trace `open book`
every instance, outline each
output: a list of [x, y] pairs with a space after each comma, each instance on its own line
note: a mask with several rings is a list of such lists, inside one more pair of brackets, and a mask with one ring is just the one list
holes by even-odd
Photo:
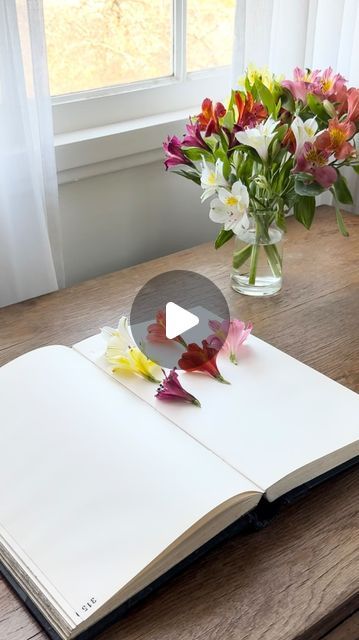
[[98, 335], [70, 347], [48, 346], [23, 355], [0, 369], [0, 432], [1, 439], [0, 560], [2, 571], [54, 639], [89, 638], [159, 581], [231, 526], [255, 515], [258, 503], [272, 503], [290, 491], [358, 458], [359, 396], [257, 338], [250, 335], [237, 368], [219, 355], [220, 370], [232, 385], [220, 385], [216, 380], [198, 373], [183, 373], [183, 385], [201, 399], [202, 407], [161, 402], [154, 397], [156, 386], [135, 376], [113, 379], [103, 357], [105, 345]]

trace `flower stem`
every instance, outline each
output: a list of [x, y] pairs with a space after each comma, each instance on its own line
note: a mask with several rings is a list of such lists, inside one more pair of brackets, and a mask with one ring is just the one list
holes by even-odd
[[248, 260], [251, 254], [252, 249], [252, 245], [248, 245], [233, 254], [233, 260], [232, 264], [234, 269], [237, 269]]
[[256, 277], [256, 273], [259, 254], [259, 246], [256, 242], [256, 244], [252, 245], [251, 252], [250, 266], [248, 283], [251, 285], [255, 285]]
[[267, 256], [267, 260], [272, 272], [274, 277], [281, 277], [281, 261], [276, 245], [264, 245], [264, 249]]

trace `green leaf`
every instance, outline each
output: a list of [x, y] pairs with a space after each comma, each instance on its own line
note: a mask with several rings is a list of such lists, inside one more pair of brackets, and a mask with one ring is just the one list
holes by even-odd
[[261, 80], [257, 79], [256, 78], [255, 85], [257, 89], [258, 93], [261, 100], [267, 109], [270, 115], [275, 115], [276, 111], [276, 104], [273, 96], [269, 89], [265, 86]]
[[213, 158], [212, 154], [204, 149], [195, 147], [184, 147], [183, 145], [182, 150], [183, 152], [187, 158], [193, 161], [200, 161], [204, 158], [206, 160], [212, 163], [213, 163]]
[[344, 237], [348, 237], [349, 233], [345, 225], [341, 212], [339, 208], [339, 204], [337, 199], [335, 190], [336, 189], [332, 188], [330, 190], [332, 193], [334, 197], [334, 203], [336, 214], [336, 219], [338, 227], [341, 233]]
[[312, 94], [307, 94], [307, 103], [310, 110], [315, 115], [324, 122], [328, 122], [330, 117], [324, 107], [322, 103], [317, 97]]
[[228, 230], [222, 229], [219, 233], [215, 241], [215, 247], [216, 249], [220, 248], [224, 244], [232, 238], [234, 234], [232, 230]]
[[333, 186], [338, 201], [344, 204], [353, 204], [353, 199], [350, 191], [348, 187], [346, 178], [340, 174], [338, 170], [338, 177], [336, 181]]
[[313, 221], [314, 216], [315, 212], [315, 198], [311, 196], [303, 196], [297, 200], [294, 205], [294, 216], [305, 228], [309, 230]]
[[186, 178], [194, 182], [198, 185], [202, 184], [201, 183], [201, 179], [199, 175], [193, 171], [185, 170], [172, 170], [171, 172]]
[[324, 188], [314, 181], [312, 182], [304, 182], [301, 180], [296, 178], [294, 185], [295, 191], [299, 196], [315, 196], [320, 194], [324, 192]]
[[251, 255], [252, 249], [252, 245], [248, 245], [233, 254], [233, 259], [232, 264], [233, 268], [237, 269], [249, 259]]
[[283, 139], [288, 129], [288, 125], [286, 124], [282, 124], [284, 125], [279, 126], [277, 130], [276, 131], [276, 139], [280, 141], [280, 143]]
[[233, 130], [234, 125], [235, 121], [233, 109], [227, 111], [226, 115], [224, 117], [221, 121], [222, 125], [223, 126], [231, 131]]
[[359, 174], [359, 164], [355, 164], [357, 165], [351, 165], [354, 171], [358, 174]]
[[290, 91], [282, 86], [283, 91], [281, 99], [282, 106], [283, 108], [291, 113], [294, 113], [295, 109], [295, 102], [293, 97]]

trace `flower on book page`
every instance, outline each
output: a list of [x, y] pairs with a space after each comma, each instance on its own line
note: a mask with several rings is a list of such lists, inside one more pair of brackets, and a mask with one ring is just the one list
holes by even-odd
[[157, 312], [156, 317], [156, 322], [151, 324], [147, 328], [147, 341], [154, 343], [166, 343], [177, 342], [183, 346], [187, 348], [187, 344], [184, 340], [180, 335], [172, 339], [167, 338], [166, 333], [166, 311], [162, 309]]
[[178, 375], [175, 369], [172, 369], [168, 375], [164, 372], [165, 377], [159, 387], [157, 391], [156, 396], [159, 400], [172, 401], [181, 401], [193, 404], [200, 407], [200, 403], [198, 399], [183, 388], [179, 380]]
[[215, 320], [209, 321], [209, 327], [215, 332], [207, 338], [209, 345], [227, 355], [232, 363], [237, 365], [238, 363], [240, 348], [243, 343], [251, 332], [253, 327], [252, 323], [250, 322], [246, 325], [244, 322], [237, 319], [230, 320], [232, 321], [225, 320], [221, 322]]
[[206, 340], [202, 340], [202, 347], [195, 343], [190, 343], [187, 347], [187, 351], [183, 353], [178, 363], [179, 367], [185, 371], [206, 373], [218, 380], [220, 383], [231, 384], [224, 379], [219, 370], [216, 363], [218, 352], [218, 350], [210, 346]]
[[138, 347], [131, 347], [123, 354], [119, 354], [115, 356], [113, 350], [110, 359], [106, 356], [109, 363], [113, 365], [112, 372], [116, 374], [126, 373], [130, 373], [138, 375], [152, 382], [159, 383], [160, 381], [161, 370], [158, 364], [146, 357]]
[[108, 345], [108, 347], [124, 350], [131, 346], [135, 346], [135, 343], [130, 331], [128, 324], [128, 320], [126, 316], [122, 316], [119, 321], [117, 329], [106, 326], [101, 329], [101, 334], [104, 339]]
[[160, 366], [151, 360], [137, 347], [129, 330], [127, 317], [123, 316], [120, 320], [117, 329], [113, 329], [109, 327], [104, 327], [101, 332], [107, 343], [105, 357], [108, 363], [112, 365], [112, 372], [116, 374], [136, 374], [152, 382], [160, 383], [161, 373]]

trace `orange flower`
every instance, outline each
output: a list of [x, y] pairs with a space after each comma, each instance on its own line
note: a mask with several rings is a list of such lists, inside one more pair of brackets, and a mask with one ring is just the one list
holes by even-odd
[[328, 122], [328, 129], [319, 135], [315, 143], [318, 150], [329, 152], [334, 154], [337, 159], [342, 160], [354, 155], [355, 155], [355, 147], [347, 141], [354, 135], [356, 128], [354, 123], [347, 120], [341, 123], [339, 121], [337, 117]]
[[238, 114], [236, 130], [242, 130], [246, 127], [253, 127], [263, 120], [267, 118], [268, 114], [267, 110], [262, 103], [254, 101], [253, 96], [249, 91], [244, 99], [239, 91], [234, 95], [236, 105], [238, 110]]
[[209, 98], [205, 98], [202, 103], [202, 109], [201, 113], [197, 117], [197, 121], [199, 125], [201, 130], [205, 130], [205, 136], [209, 136], [214, 133], [218, 133], [220, 128], [219, 119], [226, 115], [226, 110], [223, 104], [219, 102], [213, 106], [213, 102]]

